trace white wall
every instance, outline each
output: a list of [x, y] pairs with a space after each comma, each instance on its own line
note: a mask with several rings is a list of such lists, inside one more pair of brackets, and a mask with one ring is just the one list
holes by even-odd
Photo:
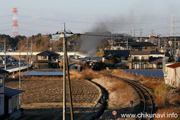
[[167, 68], [167, 75], [165, 83], [171, 85], [171, 86], [175, 86], [175, 69], [168, 67]]
[[176, 69], [176, 87], [180, 86], [180, 67], [179, 67], [177, 68]]

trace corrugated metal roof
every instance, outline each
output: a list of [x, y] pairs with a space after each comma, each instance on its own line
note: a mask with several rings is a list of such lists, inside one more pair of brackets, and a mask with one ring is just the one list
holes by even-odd
[[176, 63], [175, 63], [171, 65], [170, 65], [166, 67], [175, 68], [180, 67], [180, 62]]
[[46, 71], [33, 71], [29, 72], [21, 74], [21, 76], [44, 76], [48, 75], [52, 76], [56, 75], [57, 76], [63, 76], [63, 72], [57, 71], [50, 72]]
[[5, 96], [10, 97], [11, 97], [15, 96], [24, 92], [24, 91], [10, 88], [5, 87]]

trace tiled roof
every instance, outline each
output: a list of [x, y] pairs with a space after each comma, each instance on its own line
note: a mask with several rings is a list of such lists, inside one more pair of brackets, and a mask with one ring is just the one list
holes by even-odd
[[176, 63], [175, 63], [171, 65], [170, 65], [166, 67], [175, 68], [180, 67], [180, 62]]
[[47, 56], [52, 55], [57, 55], [55, 56], [59, 55], [59, 54], [53, 51], [49, 51], [48, 50], [44, 51], [36, 55], [49, 55]]

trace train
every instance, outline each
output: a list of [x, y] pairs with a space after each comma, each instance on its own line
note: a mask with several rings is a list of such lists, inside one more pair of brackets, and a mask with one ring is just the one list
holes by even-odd
[[103, 65], [102, 61], [98, 61], [90, 58], [89, 59], [85, 58], [87, 59], [71, 59], [70, 61], [71, 63], [75, 63], [81, 66], [82, 68], [83, 69], [90, 68], [94, 70], [99, 70], [104, 69], [104, 63]]

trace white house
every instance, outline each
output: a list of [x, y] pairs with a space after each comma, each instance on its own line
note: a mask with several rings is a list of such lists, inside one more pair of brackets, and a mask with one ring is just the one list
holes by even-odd
[[176, 87], [180, 86], [180, 62], [176, 63], [174, 63], [170, 65], [167, 66], [165, 79], [165, 83], [170, 85], [174, 87]]
[[20, 103], [19, 104], [20, 99], [19, 94], [20, 94], [25, 91], [14, 89], [13, 89], [5, 87], [5, 77], [8, 72], [4, 70], [1, 70], [0, 68], [0, 120], [11, 118], [15, 117], [21, 114]]

